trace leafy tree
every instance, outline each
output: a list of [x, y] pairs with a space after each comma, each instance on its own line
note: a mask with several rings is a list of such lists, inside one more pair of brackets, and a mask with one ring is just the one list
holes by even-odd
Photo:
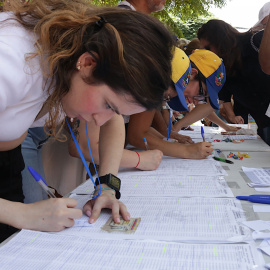
[[205, 23], [209, 20], [214, 18], [213, 16], [209, 16], [205, 17], [201, 16], [200, 17], [192, 19], [187, 20], [185, 21], [179, 20], [175, 22], [177, 28], [180, 29], [183, 35], [183, 37], [189, 40], [193, 40], [192, 39], [197, 37], [197, 30]]
[[[182, 37], [184, 36], [183, 31], [181, 31], [181, 28], [185, 29], [189, 24], [192, 28], [196, 28], [196, 22], [192, 23], [192, 20], [199, 22], [200, 18], [209, 16], [208, 10], [211, 5], [213, 5], [220, 8], [226, 4], [226, 0], [167, 0], [164, 10], [153, 15], [155, 16], [171, 28], [171, 29], [177, 36]], [[121, 1], [117, 0], [92, 0], [91, 3], [95, 5], [102, 6], [115, 6]], [[183, 22], [187, 22], [181, 26], [184, 27], [178, 28], [180, 27], [179, 22], [179, 18]]]

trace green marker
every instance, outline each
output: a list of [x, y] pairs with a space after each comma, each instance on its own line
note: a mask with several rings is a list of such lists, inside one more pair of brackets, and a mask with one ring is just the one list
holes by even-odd
[[218, 161], [220, 161], [231, 164], [233, 164], [235, 163], [231, 161], [226, 159], [214, 156], [213, 158]]

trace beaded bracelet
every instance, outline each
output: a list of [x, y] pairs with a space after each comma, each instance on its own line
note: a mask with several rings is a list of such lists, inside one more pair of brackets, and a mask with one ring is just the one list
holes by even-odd
[[137, 153], [139, 159], [137, 165], [133, 168], [137, 168], [140, 163], [140, 156], [138, 152], [134, 151], [136, 153]]

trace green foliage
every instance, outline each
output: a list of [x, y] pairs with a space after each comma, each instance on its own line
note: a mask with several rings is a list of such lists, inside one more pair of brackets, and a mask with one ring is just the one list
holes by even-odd
[[180, 21], [176, 22], [176, 27], [182, 31], [183, 36], [181, 36], [189, 40], [193, 40], [192, 39], [197, 37], [197, 30], [205, 23], [209, 20], [213, 18], [209, 16], [206, 17], [200, 17], [188, 20], [187, 20], [184, 22]]
[[[201, 24], [205, 22], [201, 18], [209, 16], [208, 10], [211, 5], [213, 5], [220, 8], [225, 5], [227, 0], [167, 0], [164, 10], [155, 14], [154, 15], [169, 27], [172, 31], [175, 34], [179, 37], [185, 37], [187, 38], [193, 36], [195, 32], [194, 31], [197, 27], [199, 28]], [[117, 0], [92, 0], [91, 3], [98, 6], [115, 6], [121, 1]], [[180, 19], [183, 23], [178, 23]], [[192, 29], [187, 29], [190, 27]]]

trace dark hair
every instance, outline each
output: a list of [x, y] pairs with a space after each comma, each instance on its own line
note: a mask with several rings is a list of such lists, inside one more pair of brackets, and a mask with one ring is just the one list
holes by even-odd
[[[98, 8], [90, 6], [88, 0], [33, 0], [26, 3], [20, 0], [6, 1], [5, 10], [10, 10], [14, 12], [18, 21], [27, 29], [37, 34], [38, 39], [36, 43], [37, 52], [32, 52], [31, 57], [40, 56], [43, 69], [52, 80], [50, 90], [51, 95], [48, 101], [50, 109], [50, 119], [46, 124], [49, 129], [55, 129], [57, 116], [60, 114], [59, 109], [62, 99], [69, 91], [71, 78], [76, 69], [77, 60], [85, 51], [97, 53], [97, 65], [92, 78], [85, 78], [86, 82], [90, 84], [106, 83], [115, 92], [119, 94], [130, 94], [137, 103], [149, 110], [156, 108], [161, 104], [164, 92], [169, 86], [171, 74], [172, 47], [173, 43], [171, 34], [160, 21], [143, 13], [116, 8]], [[97, 23], [102, 18], [107, 21], [98, 26]]]
[[195, 49], [202, 49], [202, 45], [200, 44], [200, 40], [197, 38], [195, 38], [191, 40], [183, 49], [185, 53], [189, 56]]
[[241, 56], [241, 48], [240, 44], [241, 40], [248, 37], [253, 34], [250, 32], [241, 33], [236, 29], [229, 24], [221, 20], [210, 20], [204, 24], [198, 29], [197, 36], [200, 40], [203, 39], [207, 40], [212, 46], [214, 46], [219, 57], [223, 59], [224, 64], [226, 68], [226, 72], [228, 76], [235, 76], [242, 67]]

